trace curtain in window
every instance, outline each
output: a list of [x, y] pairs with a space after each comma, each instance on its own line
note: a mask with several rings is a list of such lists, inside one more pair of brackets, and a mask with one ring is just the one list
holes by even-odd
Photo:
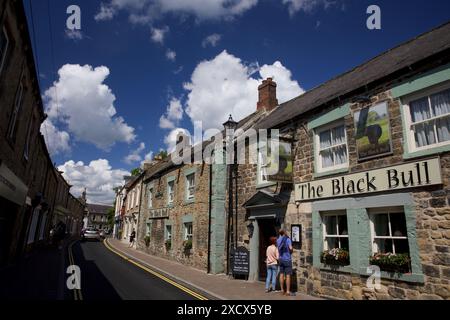
[[448, 117], [442, 118], [436, 120], [436, 129], [439, 143], [440, 142], [450, 141], [450, 89], [445, 91], [431, 96], [431, 107], [434, 115], [436, 116], [449, 115]]
[[425, 120], [430, 118], [431, 117], [429, 105], [428, 101], [428, 97], [417, 100], [410, 103], [410, 108], [411, 118], [413, 123]]
[[[431, 123], [422, 123], [414, 126], [415, 135], [415, 139], [417, 147], [421, 147], [436, 143], [435, 142], [435, 138], [433, 124]], [[430, 118], [431, 116], [428, 100], [428, 98], [425, 98], [411, 102], [410, 107], [411, 118], [413, 123], [425, 120]]]

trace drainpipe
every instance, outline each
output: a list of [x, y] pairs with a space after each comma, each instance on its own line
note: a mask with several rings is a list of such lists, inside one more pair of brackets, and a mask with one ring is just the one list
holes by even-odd
[[213, 164], [210, 164], [209, 167], [209, 207], [208, 228], [208, 232], [207, 253], [207, 273], [210, 273], [211, 265], [210, 259], [211, 255], [211, 229], [212, 211], [211, 213], [212, 207], [212, 172], [213, 172], [212, 168]]

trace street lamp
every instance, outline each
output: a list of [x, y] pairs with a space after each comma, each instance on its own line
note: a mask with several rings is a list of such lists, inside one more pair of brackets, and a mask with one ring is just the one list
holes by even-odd
[[238, 123], [234, 121], [231, 114], [230, 114], [228, 119], [223, 125], [225, 129], [226, 139], [226, 153], [228, 176], [228, 210], [227, 233], [227, 272], [229, 275], [231, 270], [230, 266], [231, 262], [230, 246], [230, 242], [233, 241], [232, 223], [233, 219], [233, 185], [232, 183], [234, 167], [234, 159], [229, 154], [230, 150], [233, 154], [234, 149], [230, 149], [234, 147], [233, 141], [234, 131], [236, 130]]

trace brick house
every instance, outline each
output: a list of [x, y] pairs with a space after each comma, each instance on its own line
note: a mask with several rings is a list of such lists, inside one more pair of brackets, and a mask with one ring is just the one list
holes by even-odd
[[[239, 166], [237, 187], [234, 191], [238, 199], [238, 242], [250, 249], [250, 280], [262, 279], [265, 275], [264, 254], [268, 238], [284, 227], [290, 235], [295, 226], [300, 240], [294, 243], [293, 264], [295, 270], [294, 285], [302, 292], [319, 296], [349, 299], [448, 299], [450, 295], [450, 236], [449, 232], [450, 202], [450, 24], [446, 24], [395, 48], [273, 109], [268, 116], [255, 125], [256, 129], [279, 128], [282, 137], [291, 142], [293, 162], [293, 183], [270, 182], [264, 172], [266, 163]], [[381, 268], [381, 286], [375, 290], [367, 287], [367, 279], [374, 273], [374, 263]]]

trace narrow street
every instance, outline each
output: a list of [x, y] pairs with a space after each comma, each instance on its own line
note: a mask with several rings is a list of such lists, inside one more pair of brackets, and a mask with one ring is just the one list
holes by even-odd
[[149, 300], [191, 300], [196, 298], [179, 288], [165, 281], [124, 259], [108, 249], [102, 242], [76, 242], [72, 247], [73, 256], [75, 264], [79, 266], [81, 270], [81, 295], [83, 300]]

